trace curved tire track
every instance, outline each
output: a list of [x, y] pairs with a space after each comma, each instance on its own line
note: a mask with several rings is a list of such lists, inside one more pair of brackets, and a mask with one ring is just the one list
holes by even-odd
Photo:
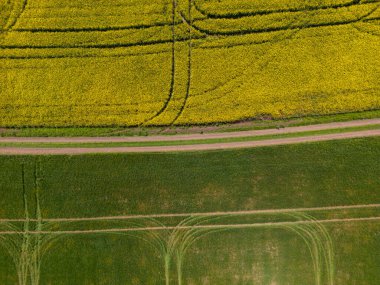
[[158, 117], [167, 109], [172, 98], [174, 94], [175, 77], [176, 67], [175, 69], [176, 62], [176, 58], [175, 47], [176, 41], [175, 24], [176, 26], [175, 19], [176, 19], [175, 14], [176, 4], [176, 0], [172, 0], [172, 36], [171, 57], [171, 79], [168, 97], [167, 98], [160, 110], [154, 115], [140, 124], [140, 126], [147, 125], [153, 120]]
[[[17, 1], [19, 1], [20, 0], [15, 0], [14, 5], [13, 7], [9, 18], [8, 21], [5, 26], [4, 29], [5, 32], [11, 31], [15, 25], [16, 25], [19, 18], [21, 17], [25, 10], [28, 4], [28, 0], [22, 0], [21, 8], [20, 11], [14, 11], [17, 10]], [[14, 18], [13, 15], [15, 13], [17, 12], [16, 16]]]
[[188, 8], [189, 20], [187, 21], [180, 11], [179, 13], [181, 17], [188, 26], [188, 50], [187, 75], [186, 92], [184, 100], [176, 116], [170, 124], [170, 126], [175, 124], [175, 123], [182, 114], [187, 104], [188, 99], [190, 94], [191, 85], [192, 65], [192, 12], [193, 2], [192, 0], [188, 0]]

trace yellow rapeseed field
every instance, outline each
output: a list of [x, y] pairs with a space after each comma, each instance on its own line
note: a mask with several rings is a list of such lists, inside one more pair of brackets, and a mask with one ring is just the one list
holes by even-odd
[[254, 0], [13, 0], [0, 0], [0, 127], [21, 126], [127, 126], [218, 123], [265, 117], [274, 118], [327, 114], [380, 109], [380, 0]]

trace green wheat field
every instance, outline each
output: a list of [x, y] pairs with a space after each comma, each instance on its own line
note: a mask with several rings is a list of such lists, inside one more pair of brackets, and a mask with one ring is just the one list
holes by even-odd
[[380, 139], [372, 138], [289, 146], [283, 146], [244, 150], [173, 154], [92, 155], [83, 156], [0, 157], [0, 186], [2, 193], [0, 204], [0, 284], [63, 284], [227, 284], [362, 285], [377, 285], [380, 279], [380, 202], [378, 192], [380, 185]]

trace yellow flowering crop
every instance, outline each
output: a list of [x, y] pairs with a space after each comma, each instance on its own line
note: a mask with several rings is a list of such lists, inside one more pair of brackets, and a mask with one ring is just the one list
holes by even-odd
[[380, 109], [380, 0], [353, 1], [349, 0], [327, 0], [315, 1], [291, 0], [100, 0], [93, 3], [88, 0], [0, 0], [0, 126], [119, 126], [195, 124], [226, 122], [262, 117], [281, 118]]

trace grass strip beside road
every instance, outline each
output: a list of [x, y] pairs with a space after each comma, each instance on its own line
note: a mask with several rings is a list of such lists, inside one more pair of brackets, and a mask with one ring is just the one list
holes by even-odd
[[143, 128], [139, 127], [66, 127], [53, 128], [49, 127], [19, 128], [0, 128], [0, 137], [84, 137], [104, 137], [143, 136], [158, 135], [156, 134], [166, 135], [189, 134], [203, 132], [211, 133], [222, 132], [230, 132], [254, 130], [259, 130], [275, 128], [302, 126], [338, 122], [345, 122], [354, 120], [375, 119], [380, 117], [380, 110], [366, 111], [328, 115], [320, 115], [290, 118], [286, 119], [267, 120], [263, 119], [257, 119], [243, 123], [224, 123], [212, 125], [177, 126], [168, 128], [156, 127]]

